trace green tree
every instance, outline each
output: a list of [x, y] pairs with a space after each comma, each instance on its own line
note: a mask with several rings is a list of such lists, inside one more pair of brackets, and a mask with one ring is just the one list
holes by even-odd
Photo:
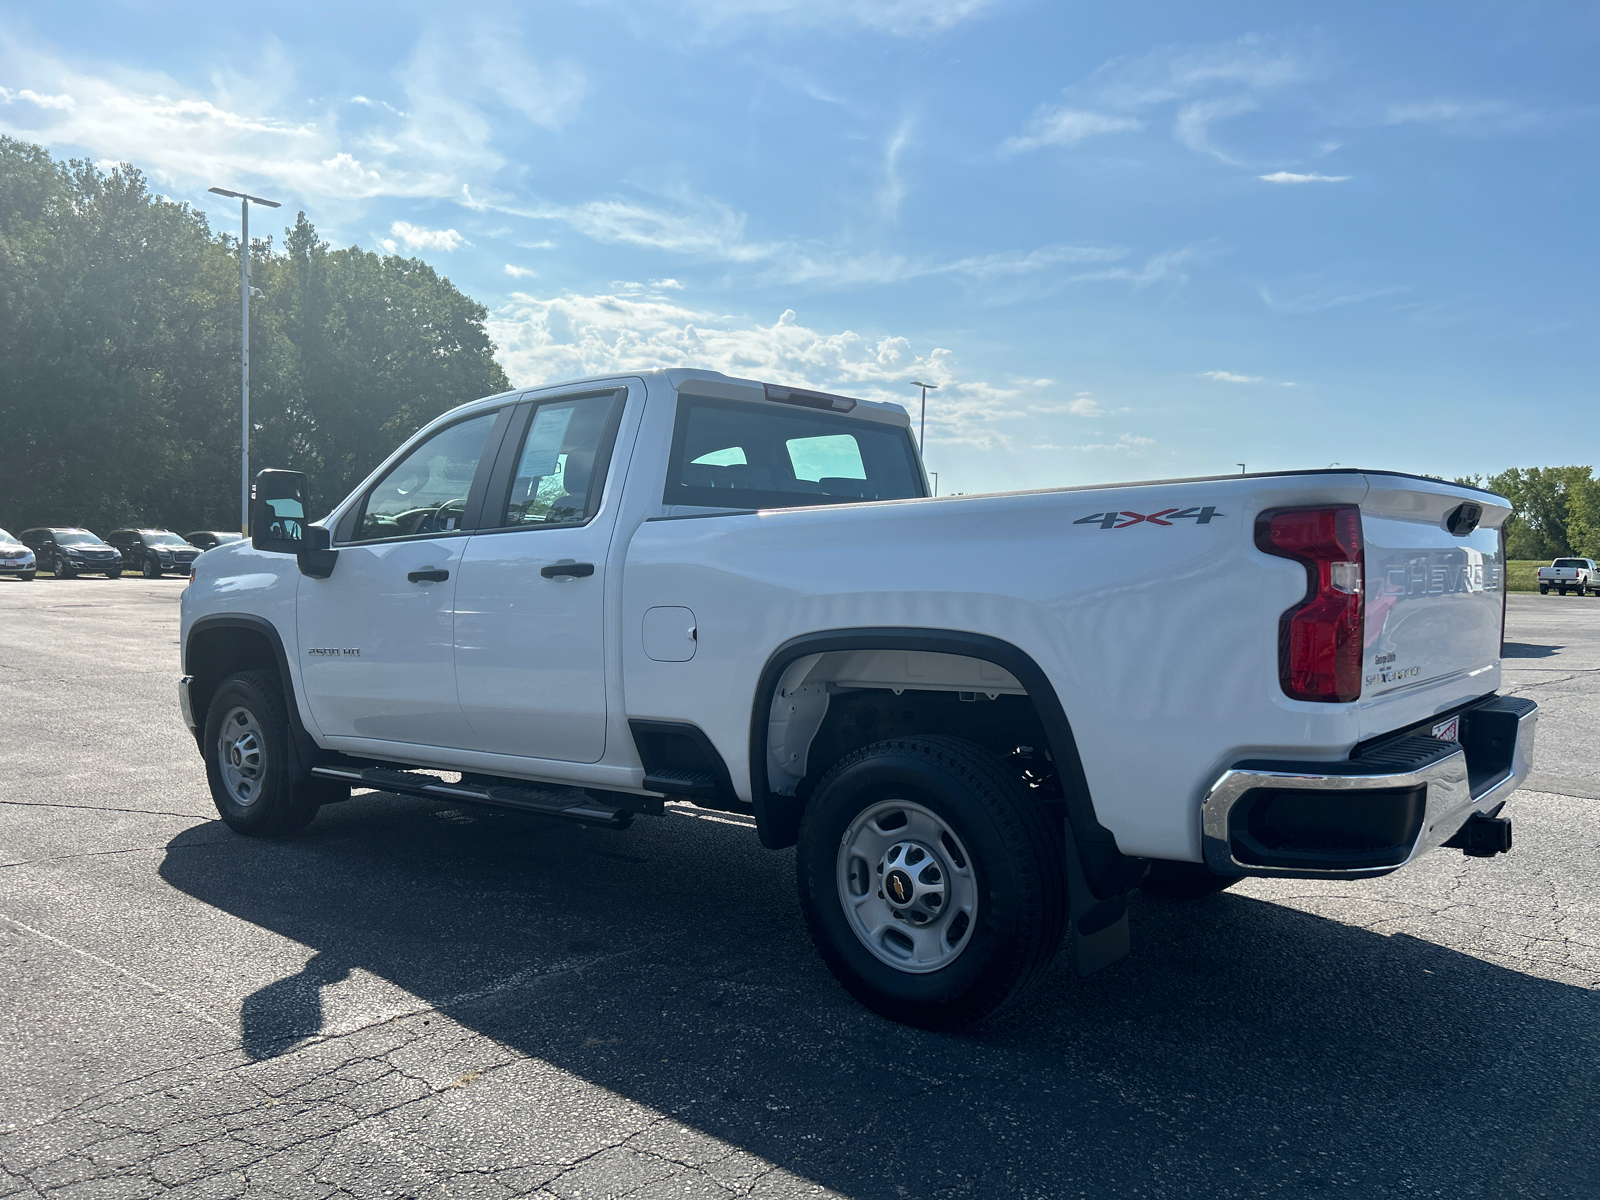
[[1512, 500], [1513, 513], [1506, 526], [1509, 559], [1551, 559], [1565, 555], [1587, 553], [1578, 544], [1591, 544], [1600, 528], [1600, 499], [1590, 466], [1568, 466], [1544, 468], [1510, 468], [1486, 479], [1481, 485]]
[[[213, 234], [203, 214], [150, 193], [142, 174], [126, 163], [106, 173], [83, 161], [58, 162], [39, 147], [0, 136], [0, 420], [12, 458], [0, 472], [0, 523], [14, 530], [36, 524], [75, 523], [101, 530], [128, 523], [228, 528], [238, 520], [238, 240]], [[302, 212], [279, 252], [270, 239], [252, 239], [252, 282], [267, 294], [252, 307], [252, 463], [307, 470], [317, 502], [333, 504], [417, 426], [458, 403], [509, 388], [484, 327], [486, 310], [421, 261], [348, 249], [329, 251]]]

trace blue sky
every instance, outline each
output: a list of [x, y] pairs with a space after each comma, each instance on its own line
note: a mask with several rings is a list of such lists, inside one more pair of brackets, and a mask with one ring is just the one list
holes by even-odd
[[518, 385], [648, 365], [689, 365], [905, 402], [915, 411], [913, 378], [932, 382], [926, 459], [947, 492], [1344, 464], [1448, 474], [1600, 459], [1596, 319], [1600, 8], [1581, 4], [1067, 4], [1012, 0], [595, 0], [590, 3], [230, 7], [211, 4], [0, 4], [0, 129], [70, 155], [138, 163], [161, 190], [236, 228], [237, 209], [204, 193], [211, 183], [257, 192], [304, 210], [331, 241], [422, 256], [487, 305], [502, 362]]

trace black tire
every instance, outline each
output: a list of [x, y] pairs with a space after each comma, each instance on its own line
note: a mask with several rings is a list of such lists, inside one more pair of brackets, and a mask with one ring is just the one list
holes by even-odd
[[1544, 585], [1541, 585], [1538, 590], [1540, 595], [1547, 595], [1549, 590], [1548, 586]]
[[1220, 892], [1240, 881], [1242, 877], [1218, 874], [1202, 863], [1156, 860], [1151, 863], [1149, 872], [1140, 887], [1147, 894], [1170, 899], [1195, 899]]
[[[853, 753], [829, 769], [807, 804], [799, 836], [797, 868], [801, 906], [812, 938], [827, 967], [855, 998], [884, 1017], [928, 1029], [955, 1029], [970, 1025], [1016, 1000], [1044, 974], [1061, 943], [1067, 906], [1063, 826], [1033, 799], [999, 759], [971, 743], [944, 736], [916, 736], [880, 742]], [[891, 799], [907, 800], [930, 811], [954, 833], [970, 858], [977, 902], [969, 930], [959, 927], [967, 940], [948, 965], [921, 974], [896, 968], [879, 958], [853, 929], [840, 896], [840, 856], [852, 823], [873, 805]]]
[[24, 581], [31, 581], [35, 580], [37, 572], [27, 572], [20, 575], [20, 578]]
[[1560, 596], [1564, 597], [1567, 595], [1568, 589], [1566, 586], [1558, 586], [1558, 592]]
[[120, 579], [123, 573], [123, 568], [116, 568], [105, 572], [106, 579], [115, 580]]
[[58, 557], [54, 560], [53, 569], [54, 576], [59, 579], [74, 579], [78, 573], [62, 558]]
[[[330, 791], [298, 771], [290, 744], [291, 735], [284, 696], [277, 674], [252, 670], [231, 675], [218, 686], [208, 708], [202, 747], [208, 782], [220, 816], [235, 832], [249, 836], [272, 836], [294, 832], [310, 822]], [[221, 759], [224, 723], [244, 711], [259, 733], [259, 769], [249, 800], [243, 800], [230, 789]]]
[[159, 562], [147, 555], [145, 556], [141, 565], [141, 572], [144, 578], [149, 579], [161, 578], [162, 570]]

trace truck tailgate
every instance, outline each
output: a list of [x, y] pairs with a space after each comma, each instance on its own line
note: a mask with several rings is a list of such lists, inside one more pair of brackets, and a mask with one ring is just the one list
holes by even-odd
[[[1362, 690], [1363, 736], [1371, 736], [1494, 690], [1498, 683], [1504, 597], [1500, 529], [1510, 511], [1498, 498], [1414, 479], [1400, 481], [1373, 474], [1370, 490], [1361, 505], [1365, 558], [1366, 599]], [[1452, 533], [1446, 523], [1463, 503], [1482, 509], [1475, 529], [1464, 535]]]

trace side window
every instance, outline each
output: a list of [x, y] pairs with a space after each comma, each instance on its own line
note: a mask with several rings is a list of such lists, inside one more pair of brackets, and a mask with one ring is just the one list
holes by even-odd
[[449, 532], [459, 528], [464, 515], [467, 497], [499, 411], [490, 411], [440, 430], [418, 446], [384, 476], [368, 493], [356, 537], [357, 541]]
[[591, 518], [598, 508], [618, 412], [625, 393], [610, 392], [600, 395], [545, 401], [534, 410], [516, 460], [507, 502], [499, 520], [486, 519], [485, 526], [512, 527], [582, 524]]
[[796, 406], [729, 401], [683, 396], [680, 400], [663, 502], [670, 505], [728, 508], [768, 508], [910, 498], [925, 495], [908, 430], [857, 418], [849, 418]]

